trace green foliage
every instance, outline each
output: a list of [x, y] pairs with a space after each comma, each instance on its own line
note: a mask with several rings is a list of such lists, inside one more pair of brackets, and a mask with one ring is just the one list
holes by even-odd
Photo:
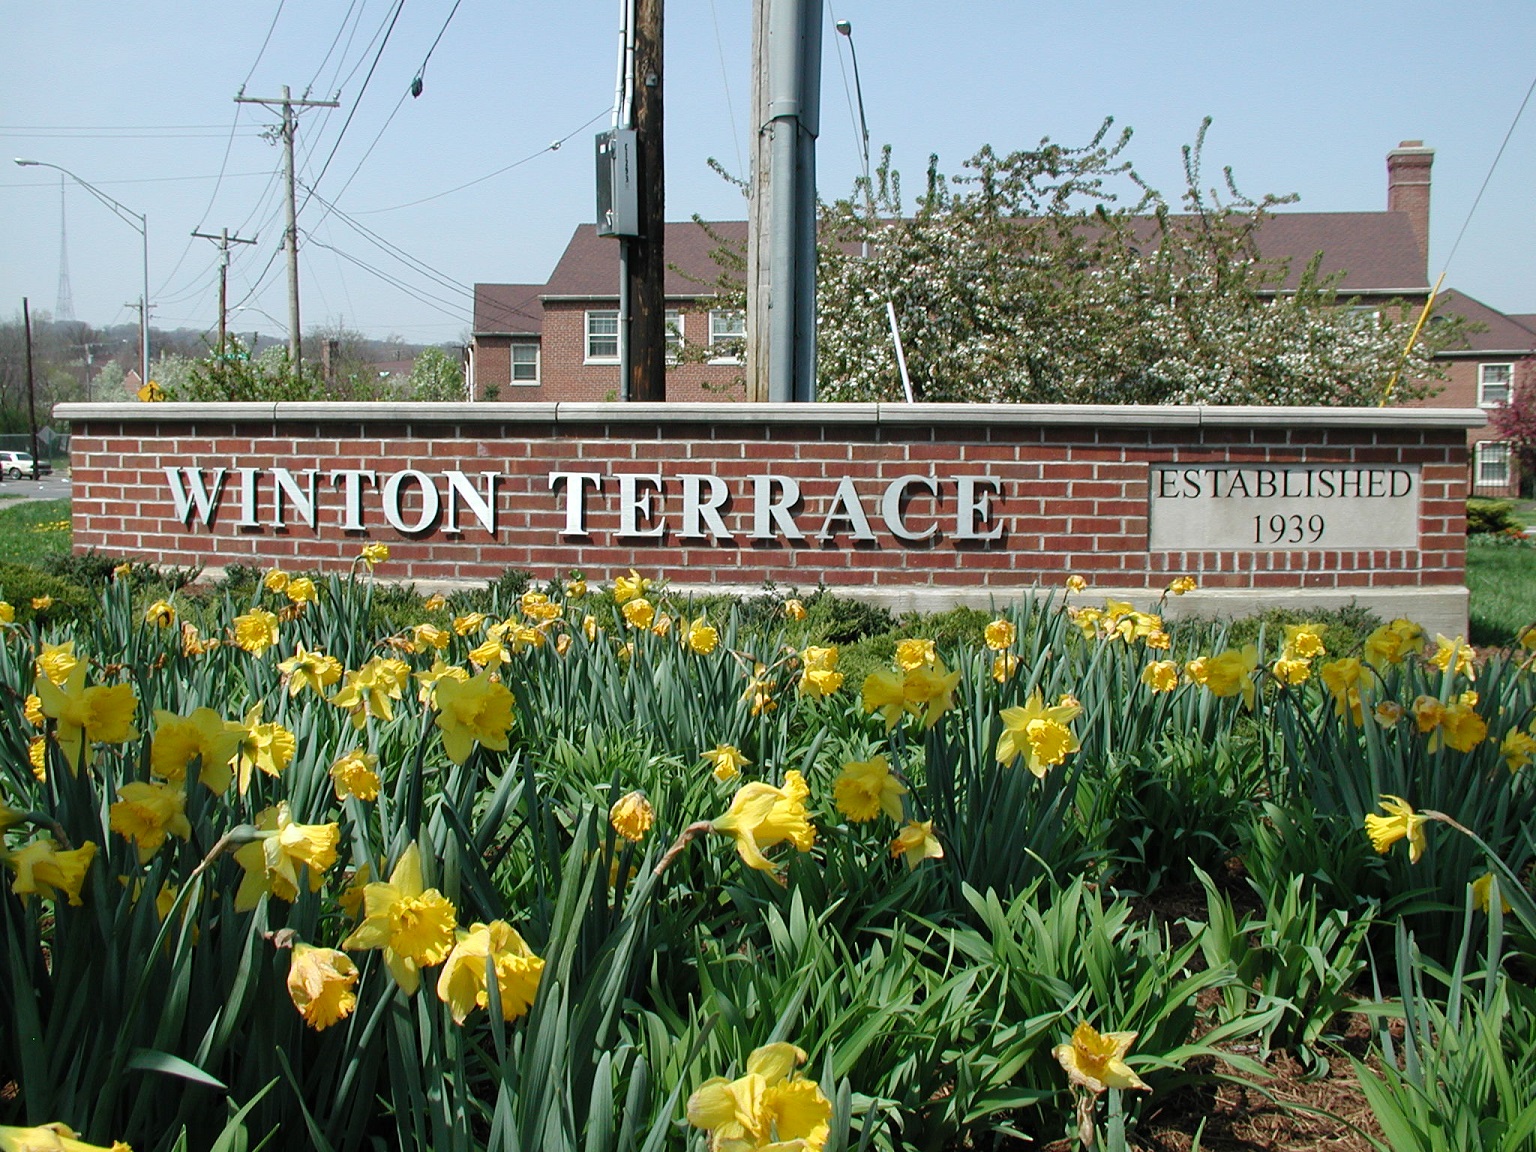
[[1519, 532], [1525, 527], [1516, 515], [1511, 501], [1471, 497], [1466, 502], [1467, 535], [1507, 533]]
[[1525, 628], [1536, 623], [1536, 540], [1522, 536], [1479, 535], [1468, 538], [1466, 577], [1470, 592], [1469, 639], [1476, 645], [1505, 647], [1511, 645]]
[[428, 347], [417, 356], [408, 380], [409, 399], [420, 401], [462, 401], [465, 397], [465, 377], [463, 367], [442, 348]]
[[8, 506], [0, 503], [0, 561], [22, 564], [40, 564], [49, 559], [67, 554], [71, 547], [72, 533], [69, 521], [70, 503], [66, 500], [51, 501], [30, 501]]
[[[36, 620], [54, 623], [86, 619], [95, 612], [99, 600], [95, 591], [60, 577], [56, 577], [24, 565], [0, 561], [0, 597], [14, 607], [17, 622], [24, 623]], [[46, 608], [33, 608], [34, 600], [52, 599]]]

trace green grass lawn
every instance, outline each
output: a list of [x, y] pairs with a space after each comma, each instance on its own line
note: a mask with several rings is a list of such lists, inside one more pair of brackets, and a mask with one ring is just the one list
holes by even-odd
[[69, 552], [72, 542], [72, 534], [69, 527], [70, 501], [65, 499], [52, 501], [31, 501], [19, 504], [0, 504], [0, 561], [34, 564], [49, 556]]
[[1536, 547], [1472, 545], [1467, 552], [1467, 583], [1470, 590], [1469, 639], [1476, 645], [1508, 645], [1524, 627], [1536, 622]]

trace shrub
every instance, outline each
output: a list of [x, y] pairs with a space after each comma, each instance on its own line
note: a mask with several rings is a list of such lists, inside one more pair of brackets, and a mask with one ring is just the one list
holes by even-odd
[[1466, 502], [1467, 535], [1500, 533], [1521, 531], [1525, 525], [1515, 516], [1513, 504], [1509, 501], [1471, 497]]

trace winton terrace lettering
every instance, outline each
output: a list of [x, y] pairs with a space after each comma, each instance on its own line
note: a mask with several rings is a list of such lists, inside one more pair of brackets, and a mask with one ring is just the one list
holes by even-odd
[[1419, 546], [1421, 484], [1418, 466], [1338, 465], [1334, 466], [1234, 464], [1224, 465], [1157, 464], [1149, 465], [1149, 549], [1156, 551], [1237, 551], [1375, 549], [1413, 549]]

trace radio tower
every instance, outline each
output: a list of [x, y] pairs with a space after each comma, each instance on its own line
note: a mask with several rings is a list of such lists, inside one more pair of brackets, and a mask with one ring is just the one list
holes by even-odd
[[65, 210], [65, 178], [61, 173], [60, 180], [61, 218], [60, 249], [59, 263], [60, 267], [55, 315], [56, 320], [71, 321], [75, 319], [68, 269], [67, 248], [67, 236]]

